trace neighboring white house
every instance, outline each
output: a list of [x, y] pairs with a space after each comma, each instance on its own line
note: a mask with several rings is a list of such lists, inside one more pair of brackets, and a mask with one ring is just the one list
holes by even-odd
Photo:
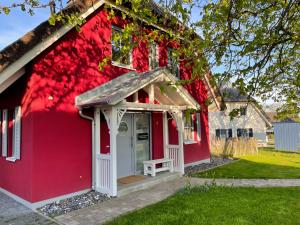
[[[244, 137], [252, 137], [256, 138], [259, 144], [265, 146], [268, 140], [267, 137], [266, 130], [272, 126], [267, 116], [264, 111], [256, 106], [253, 102], [249, 102], [246, 96], [241, 95], [237, 89], [231, 88], [226, 88], [221, 90], [226, 107], [225, 111], [209, 112], [209, 120], [210, 138], [221, 138]], [[234, 109], [240, 109], [240, 115], [236, 117], [231, 120], [229, 113]]]
[[284, 121], [282, 122], [278, 122], [274, 123], [274, 131], [275, 145], [275, 149], [278, 150], [295, 151], [300, 150], [300, 123], [289, 119], [289, 120]]

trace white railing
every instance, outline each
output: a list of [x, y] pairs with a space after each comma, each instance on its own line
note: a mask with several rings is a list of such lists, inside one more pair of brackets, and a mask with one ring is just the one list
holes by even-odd
[[106, 194], [111, 195], [112, 186], [112, 182], [111, 163], [111, 155], [109, 154], [97, 154], [96, 159], [97, 160], [96, 167], [96, 190], [102, 193]]
[[167, 145], [166, 148], [166, 157], [170, 159], [174, 159], [173, 160], [174, 171], [180, 171], [180, 164], [179, 149], [179, 145]]

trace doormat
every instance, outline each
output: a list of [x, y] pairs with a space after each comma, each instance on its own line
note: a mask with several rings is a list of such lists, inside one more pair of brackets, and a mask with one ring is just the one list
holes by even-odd
[[118, 183], [123, 184], [128, 184], [132, 183], [145, 179], [145, 176], [139, 175], [133, 175], [129, 176], [118, 179]]

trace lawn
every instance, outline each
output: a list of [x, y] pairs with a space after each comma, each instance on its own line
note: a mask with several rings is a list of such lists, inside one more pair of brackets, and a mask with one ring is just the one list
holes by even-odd
[[283, 152], [275, 151], [271, 149], [264, 148], [259, 150], [259, 154], [254, 156], [248, 156], [240, 157], [239, 161], [220, 167], [204, 172], [192, 174], [193, 177], [220, 178], [300, 178], [300, 153], [295, 153]]
[[184, 193], [178, 193], [158, 203], [120, 217], [106, 224], [107, 225], [193, 225], [195, 224], [200, 225], [205, 224], [214, 225], [264, 225], [268, 224], [277, 225], [293, 225], [300, 224], [300, 188], [248, 188], [216, 187], [214, 186], [205, 191], [201, 190]]

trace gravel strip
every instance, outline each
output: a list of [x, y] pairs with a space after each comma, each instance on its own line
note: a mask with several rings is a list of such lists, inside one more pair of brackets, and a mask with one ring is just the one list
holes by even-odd
[[232, 162], [238, 159], [230, 158], [217, 157], [211, 156], [211, 162], [209, 163], [203, 163], [198, 165], [186, 167], [185, 170], [185, 176], [189, 176], [192, 174], [205, 171], [210, 169], [224, 165]]
[[110, 198], [106, 195], [94, 191], [90, 191], [90, 192], [79, 195], [69, 198], [62, 200], [49, 204], [37, 209], [38, 211], [47, 216], [51, 217], [55, 217], [59, 215], [65, 214], [72, 211], [90, 206], [103, 202], [109, 199]]

